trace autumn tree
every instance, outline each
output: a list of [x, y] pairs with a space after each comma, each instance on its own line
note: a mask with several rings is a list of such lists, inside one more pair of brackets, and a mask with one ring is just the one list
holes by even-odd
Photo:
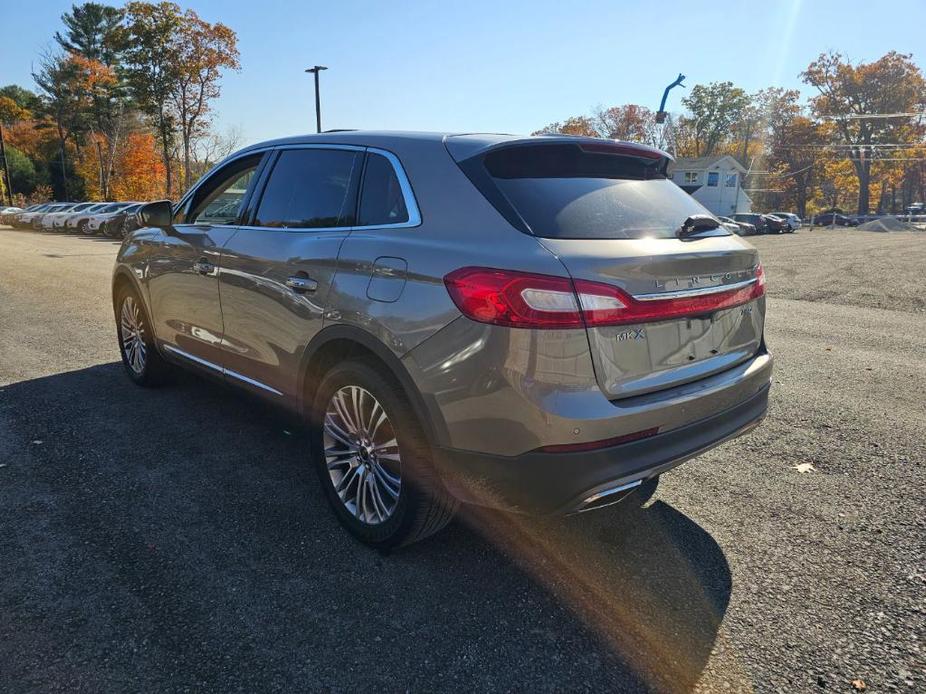
[[4, 126], [20, 120], [23, 120], [29, 116], [29, 112], [8, 96], [0, 96], [0, 164], [2, 164], [2, 177], [0, 177], [0, 192], [5, 192], [8, 204], [12, 206], [12, 182], [4, 135]]
[[799, 216], [804, 217], [807, 213], [807, 205], [822, 175], [827, 155], [825, 147], [829, 139], [826, 124], [822, 125], [803, 115], [798, 114], [787, 118], [779, 118], [773, 124], [768, 146], [768, 167], [777, 173], [776, 179], [781, 181], [786, 190], [788, 202], [792, 203]]
[[56, 55], [46, 54], [42, 59], [39, 70], [33, 73], [33, 78], [41, 91], [41, 102], [40, 113], [48, 118], [48, 122], [40, 121], [36, 126], [42, 128], [49, 124], [54, 127], [57, 135], [60, 169], [61, 197], [68, 200], [70, 192], [68, 182], [68, 142], [72, 143], [76, 151], [80, 152], [80, 141], [87, 128], [87, 117], [81, 102], [81, 76], [77, 65], [70, 55]]
[[239, 127], [233, 127], [222, 133], [211, 131], [196, 140], [191, 165], [192, 180], [197, 180], [208, 171], [217, 163], [237, 150], [242, 146], [244, 139], [242, 131]]
[[117, 94], [119, 82], [114, 70], [100, 62], [78, 54], [71, 54], [70, 59], [74, 66], [76, 87], [79, 107], [88, 114], [86, 129], [92, 145], [97, 164], [100, 194], [103, 199], [109, 199], [109, 181], [122, 131], [123, 105]]
[[548, 125], [533, 133], [534, 135], [551, 134], [560, 134], [593, 137], [598, 137], [599, 135], [592, 118], [585, 116], [576, 116], [568, 118], [565, 122], [555, 122]]
[[87, 116], [88, 130], [96, 158], [100, 190], [103, 198], [109, 197], [109, 180], [120, 139], [123, 134], [127, 95], [122, 73], [122, 59], [126, 44], [126, 32], [122, 24], [123, 10], [93, 2], [87, 2], [73, 7], [71, 12], [64, 13], [61, 18], [66, 30], [55, 34], [56, 41], [68, 54], [76, 69], [79, 95]]
[[157, 137], [165, 172], [165, 195], [171, 198], [174, 182], [173, 177], [172, 156], [178, 122], [177, 116], [173, 108], [173, 98], [183, 70], [177, 50], [177, 37], [183, 21], [183, 16], [178, 6], [171, 2], [164, 1], [156, 4], [141, 2], [129, 2], [126, 7], [126, 23], [129, 39], [125, 55], [127, 76], [138, 106], [151, 120]]
[[179, 67], [176, 83], [172, 92], [172, 103], [179, 125], [183, 156], [184, 188], [188, 189], [192, 185], [193, 151], [195, 140], [205, 133], [210, 103], [220, 95], [219, 82], [223, 69], [240, 70], [236, 33], [222, 23], [211, 24], [203, 20], [193, 10], [187, 10], [182, 17], [174, 40]]
[[642, 143], [657, 147], [658, 140], [657, 127], [655, 119], [655, 113], [646, 107], [634, 104], [597, 109], [594, 119], [595, 128], [599, 136], [614, 139]]
[[705, 85], [695, 85], [688, 96], [681, 101], [690, 113], [682, 119], [682, 127], [689, 131], [694, 150], [693, 157], [710, 156], [724, 139], [728, 137], [733, 126], [740, 121], [744, 110], [750, 102], [745, 91], [729, 82], [722, 82]]
[[878, 145], [912, 144], [913, 131], [911, 118], [906, 114], [922, 112], [926, 99], [926, 82], [920, 69], [911, 61], [911, 56], [892, 51], [874, 62], [853, 65], [837, 52], [823, 53], [800, 75], [804, 82], [816, 88], [819, 94], [811, 99], [812, 112], [819, 118], [832, 122], [835, 126], [836, 141], [845, 147], [846, 156], [854, 170], [858, 185], [857, 206], [858, 214], [868, 214], [870, 207], [870, 191], [873, 163], [878, 157]]

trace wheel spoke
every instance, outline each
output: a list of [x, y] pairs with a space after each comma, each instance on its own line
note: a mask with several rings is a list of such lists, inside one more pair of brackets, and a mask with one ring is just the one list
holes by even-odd
[[362, 499], [364, 483], [365, 468], [362, 466], [357, 468], [358, 472], [356, 473], [357, 483], [355, 489], [354, 500], [355, 512], [358, 518], [362, 521], [364, 520], [363, 514]]
[[392, 477], [379, 465], [374, 465], [374, 472], [379, 486], [385, 491], [394, 499], [398, 498], [401, 483], [399, 479]]
[[382, 522], [387, 517], [386, 507], [381, 497], [379, 489], [379, 483], [374, 475], [369, 475], [369, 492], [368, 492], [372, 507], [377, 517], [377, 522]]
[[332, 401], [332, 405], [336, 413], [341, 421], [350, 433], [355, 435], [359, 432], [357, 427], [349, 415], [347, 411], [346, 403], [344, 402], [342, 393], [340, 390]]
[[359, 467], [352, 468], [341, 477], [335, 488], [336, 492], [338, 493], [342, 500], [346, 500], [345, 498], [348, 490], [353, 480], [358, 474]]
[[326, 434], [349, 449], [356, 451], [357, 447], [355, 443], [350, 440], [350, 435], [335, 424], [330, 415], [327, 415], [324, 428]]

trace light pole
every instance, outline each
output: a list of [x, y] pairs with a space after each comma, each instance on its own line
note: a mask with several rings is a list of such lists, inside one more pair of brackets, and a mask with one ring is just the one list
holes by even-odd
[[319, 75], [320, 71], [328, 69], [326, 66], [317, 65], [306, 69], [305, 72], [314, 74], [315, 95], [316, 123], [317, 127], [317, 133], [321, 133], [320, 95], [319, 90]]

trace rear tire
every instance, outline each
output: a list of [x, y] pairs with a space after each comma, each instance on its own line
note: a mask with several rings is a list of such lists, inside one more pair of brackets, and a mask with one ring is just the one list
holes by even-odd
[[337, 365], [325, 374], [316, 392], [310, 415], [310, 439], [311, 455], [326, 495], [341, 524], [362, 542], [382, 550], [415, 542], [439, 531], [451, 520], [459, 503], [447, 493], [433, 466], [430, 447], [419, 422], [401, 387], [393, 378], [368, 361], [356, 359]]
[[128, 376], [135, 384], [144, 387], [152, 387], [160, 385], [166, 381], [171, 369], [170, 365], [161, 357], [154, 343], [153, 331], [143, 304], [134, 290], [126, 285], [117, 290], [115, 303], [117, 336], [122, 362]]

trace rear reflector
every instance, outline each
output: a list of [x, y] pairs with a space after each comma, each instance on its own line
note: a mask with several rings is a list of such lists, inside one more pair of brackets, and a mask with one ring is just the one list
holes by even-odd
[[589, 442], [546, 446], [536, 449], [537, 452], [550, 453], [559, 453], [578, 452], [595, 450], [607, 448], [626, 443], [651, 437], [658, 433], [658, 427], [648, 429], [639, 431], [617, 437]]
[[647, 323], [708, 314], [750, 302], [764, 295], [765, 279], [763, 270], [760, 264], [756, 269], [755, 280], [746, 286], [691, 296], [638, 299], [612, 285], [590, 281], [496, 269], [467, 267], [449, 273], [444, 280], [450, 296], [463, 314], [475, 321], [511, 327], [559, 329]]

